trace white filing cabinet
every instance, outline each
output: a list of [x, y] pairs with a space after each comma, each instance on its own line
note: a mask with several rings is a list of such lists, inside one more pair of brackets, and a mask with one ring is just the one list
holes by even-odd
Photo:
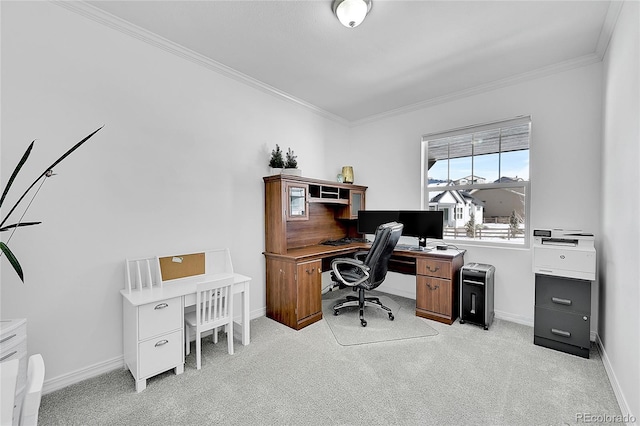
[[124, 340], [124, 351], [125, 363], [135, 379], [137, 392], [143, 391], [146, 387], [146, 380], [151, 377], [173, 368], [176, 374], [180, 374], [184, 371], [183, 338], [183, 323], [184, 319], [182, 296], [140, 305], [133, 305], [127, 298], [123, 298]]
[[0, 362], [4, 362], [12, 360], [19, 360], [19, 364], [13, 414], [14, 424], [17, 424], [26, 386], [28, 357], [27, 359], [27, 332], [26, 327], [27, 323], [26, 319], [0, 320]]

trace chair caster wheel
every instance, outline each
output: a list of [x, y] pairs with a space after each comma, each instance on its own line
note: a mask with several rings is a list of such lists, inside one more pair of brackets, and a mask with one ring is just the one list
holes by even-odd
[[361, 320], [361, 323], [362, 327], [366, 327], [367, 325], [367, 321], [363, 320]]
[[460, 321], [460, 324], [464, 324], [466, 322], [464, 320], [460, 319], [459, 323]]
[[338, 310], [334, 310], [334, 316], [338, 316], [339, 315], [339, 311]]
[[389, 314], [389, 318], [392, 322], [394, 319], [394, 315], [390, 313]]

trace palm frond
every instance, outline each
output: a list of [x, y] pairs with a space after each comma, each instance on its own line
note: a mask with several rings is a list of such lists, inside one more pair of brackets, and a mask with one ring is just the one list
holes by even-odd
[[8, 181], [6, 186], [0, 199], [0, 207], [4, 201], [9, 190], [18, 173], [28, 158], [34, 145], [34, 141], [32, 141], [23, 155], [21, 159], [17, 165]]
[[0, 227], [2, 227], [20, 203], [28, 193], [36, 184], [39, 180], [43, 178], [46, 174], [73, 152], [77, 149], [89, 139], [96, 133], [105, 126], [101, 126], [101, 127], [94, 131], [72, 147], [59, 158], [55, 162], [45, 169], [39, 177], [29, 186], [0, 223]]
[[4, 242], [0, 242], [0, 249], [4, 254], [7, 258], [10, 263], [21, 280], [24, 284], [24, 278], [23, 271], [20, 264], [17, 259], [6, 244]]
[[0, 227], [0, 232], [19, 227], [31, 226], [34, 225], [41, 224], [41, 222], [20, 222], [22, 223], [18, 223], [5, 226], [1, 228]]

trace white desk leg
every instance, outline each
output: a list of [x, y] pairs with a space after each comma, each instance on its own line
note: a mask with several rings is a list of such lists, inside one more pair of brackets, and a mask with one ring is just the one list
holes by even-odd
[[177, 375], [182, 374], [184, 371], [184, 364], [182, 363], [180, 364], [174, 368], [174, 373]]
[[139, 380], [135, 380], [136, 393], [137, 392], [141, 392], [146, 389], [146, 379], [141, 379]]
[[245, 287], [243, 293], [243, 310], [242, 333], [242, 345], [249, 345], [250, 341], [250, 304], [249, 283], [245, 283]]

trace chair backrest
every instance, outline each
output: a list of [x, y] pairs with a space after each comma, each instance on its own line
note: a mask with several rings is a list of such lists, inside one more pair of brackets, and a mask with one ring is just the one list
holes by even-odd
[[41, 354], [35, 354], [29, 357], [27, 371], [27, 385], [23, 402], [20, 414], [19, 426], [35, 426], [38, 422], [38, 415], [40, 404], [45, 372], [45, 366]]
[[196, 316], [197, 328], [201, 330], [208, 330], [228, 323], [233, 320], [233, 287], [234, 281], [233, 277], [201, 282], [197, 284], [197, 291], [196, 296], [197, 300], [196, 307]]
[[376, 232], [374, 240], [364, 262], [370, 269], [370, 278], [368, 282], [363, 284], [369, 290], [376, 288], [384, 281], [388, 270], [388, 262], [402, 233], [403, 228], [403, 224], [395, 222], [389, 222], [379, 226]]

